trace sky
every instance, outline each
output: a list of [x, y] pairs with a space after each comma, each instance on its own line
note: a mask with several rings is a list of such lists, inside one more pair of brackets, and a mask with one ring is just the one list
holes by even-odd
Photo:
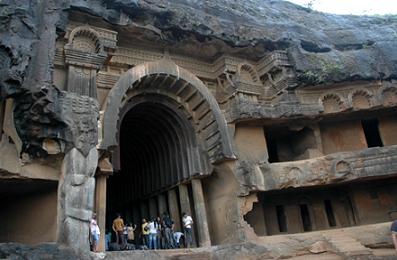
[[323, 12], [338, 14], [370, 15], [379, 14], [379, 15], [390, 14], [397, 14], [397, 0], [287, 0], [289, 1], [303, 6], [308, 7], [308, 3], [312, 2], [312, 9]]

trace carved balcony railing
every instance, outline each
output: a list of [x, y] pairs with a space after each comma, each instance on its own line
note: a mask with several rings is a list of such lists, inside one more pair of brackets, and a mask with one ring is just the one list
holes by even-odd
[[264, 176], [264, 185], [262, 186], [266, 191], [291, 187], [304, 187], [347, 182], [359, 179], [374, 178], [383, 178], [392, 175], [397, 175], [397, 145], [391, 146], [370, 148], [358, 151], [346, 152], [340, 152], [317, 158], [291, 162], [287, 162], [267, 164], [260, 167]]

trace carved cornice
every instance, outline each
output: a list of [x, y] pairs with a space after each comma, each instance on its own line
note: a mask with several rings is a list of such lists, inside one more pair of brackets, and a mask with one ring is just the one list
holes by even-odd
[[267, 176], [263, 186], [266, 191], [291, 187], [303, 187], [346, 182], [364, 178], [383, 177], [397, 174], [397, 144], [393, 146], [370, 148], [359, 151], [351, 152], [340, 152], [317, 158], [299, 161], [270, 164], [266, 164], [261, 167], [263, 174]]
[[296, 92], [299, 99], [302, 104], [318, 104], [324, 107], [324, 113], [336, 113], [348, 110], [355, 110], [370, 109], [382, 107], [390, 107], [397, 106], [397, 85], [389, 82], [372, 82], [368, 83], [354, 84], [346, 85], [346, 84], [337, 86], [333, 85], [332, 88], [328, 87], [319, 88], [320, 87], [297, 90]]
[[65, 47], [65, 64], [71, 65], [75, 65], [88, 68], [96, 69], [100, 69], [107, 57], [107, 55], [103, 54], [96, 54], [86, 53], [78, 50], [72, 49], [66, 49]]

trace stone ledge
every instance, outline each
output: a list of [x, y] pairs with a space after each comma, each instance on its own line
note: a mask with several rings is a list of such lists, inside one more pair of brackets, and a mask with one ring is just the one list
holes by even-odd
[[358, 151], [336, 153], [317, 158], [297, 161], [267, 164], [260, 165], [264, 178], [264, 191], [279, 189], [284, 189], [290, 187], [302, 187], [347, 182], [359, 179], [378, 177], [385, 177], [397, 174], [397, 145], [391, 146], [370, 148]]

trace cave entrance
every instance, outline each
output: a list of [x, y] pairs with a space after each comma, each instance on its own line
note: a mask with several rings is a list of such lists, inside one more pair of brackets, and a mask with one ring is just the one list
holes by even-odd
[[[138, 228], [136, 233], [139, 243], [144, 243], [139, 236], [142, 219], [147, 220], [162, 217], [163, 213], [169, 214], [175, 223], [175, 231], [183, 232], [182, 217], [183, 211], [196, 217], [191, 179], [198, 174], [194, 166], [200, 158], [195, 132], [186, 115], [178, 108], [178, 104], [172, 100], [160, 95], [144, 95], [131, 100], [121, 123], [119, 135], [120, 145], [120, 170], [108, 179], [108, 203], [107, 207], [108, 224], [110, 228], [113, 219], [117, 213], [121, 214], [125, 222], [136, 224]], [[195, 245], [197, 240], [194, 234], [193, 240]]]
[[[101, 121], [101, 141], [98, 148], [104, 153], [100, 159], [96, 182], [96, 210], [98, 214], [99, 226], [109, 231], [116, 213], [120, 213], [127, 223], [132, 222], [139, 226], [135, 235], [139, 240], [141, 218], [153, 218], [167, 211], [174, 220], [176, 230], [181, 231], [181, 213], [185, 212], [194, 218], [195, 237], [199, 246], [211, 246], [206, 209], [206, 202], [201, 180], [211, 175], [214, 164], [235, 158], [233, 152], [226, 122], [216, 100], [208, 89], [195, 75], [166, 59], [137, 65], [122, 75], [107, 96]], [[103, 251], [104, 240], [101, 235], [99, 247]]]

